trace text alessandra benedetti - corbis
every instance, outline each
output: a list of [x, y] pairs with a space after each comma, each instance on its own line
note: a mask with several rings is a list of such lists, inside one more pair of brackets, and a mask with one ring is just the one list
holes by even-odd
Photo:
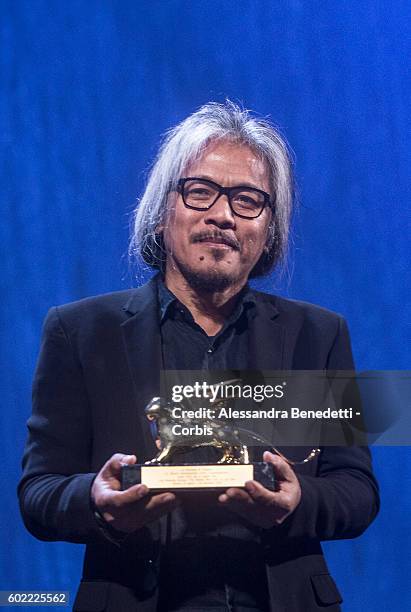
[[[177, 420], [182, 419], [233, 419], [237, 420], [246, 419], [293, 419], [310, 420], [323, 419], [340, 420], [344, 419], [348, 420], [353, 418], [353, 408], [347, 408], [333, 409], [329, 407], [319, 410], [303, 410], [297, 407], [292, 407], [288, 409], [277, 409], [273, 408], [265, 410], [237, 410], [227, 407], [223, 407], [218, 409], [204, 408], [200, 408], [193, 410], [186, 410], [180, 407], [174, 407], [172, 410], [172, 417]], [[354, 413], [358, 416], [360, 412]]]

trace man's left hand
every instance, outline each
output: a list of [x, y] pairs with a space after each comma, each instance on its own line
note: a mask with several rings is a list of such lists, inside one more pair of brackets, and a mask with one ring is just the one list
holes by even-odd
[[263, 456], [263, 461], [273, 464], [276, 481], [276, 491], [270, 491], [254, 480], [247, 482], [244, 489], [234, 488], [229, 489], [219, 496], [219, 502], [259, 527], [268, 528], [281, 524], [297, 507], [301, 498], [301, 488], [297, 477], [291, 466], [283, 458], [266, 451]]

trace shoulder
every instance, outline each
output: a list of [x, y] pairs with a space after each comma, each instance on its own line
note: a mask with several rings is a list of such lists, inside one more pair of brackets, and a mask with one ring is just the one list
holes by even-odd
[[133, 298], [137, 290], [135, 288], [126, 290], [113, 292], [87, 297], [67, 303], [56, 306], [60, 314], [65, 317], [76, 316], [83, 316], [88, 313], [109, 312], [120, 310]]
[[120, 324], [138, 311], [148, 306], [154, 306], [156, 297], [155, 288], [152, 280], [140, 287], [93, 296], [56, 306], [50, 309], [46, 318], [46, 325], [50, 322], [56, 322], [64, 328], [82, 328], [93, 327], [113, 323]]
[[257, 311], [264, 322], [263, 326], [266, 331], [269, 317], [271, 324], [280, 326], [283, 330], [286, 348], [289, 355], [293, 355], [293, 369], [353, 369], [353, 362], [349, 332], [346, 322], [342, 315], [319, 306], [307, 302], [285, 298], [264, 293], [255, 292]]
[[285, 298], [280, 296], [257, 291], [253, 291], [257, 303], [271, 310], [281, 320], [310, 323], [317, 326], [336, 326], [340, 325], [344, 318], [341, 314], [311, 303], [299, 300]]

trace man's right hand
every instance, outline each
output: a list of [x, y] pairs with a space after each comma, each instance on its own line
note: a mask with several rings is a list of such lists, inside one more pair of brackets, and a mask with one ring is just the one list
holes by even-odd
[[111, 527], [126, 533], [130, 533], [159, 518], [173, 509], [177, 504], [176, 496], [171, 492], [149, 495], [149, 489], [143, 484], [134, 485], [127, 490], [121, 491], [121, 466], [136, 464], [136, 456], [116, 453], [108, 460], [97, 475], [91, 489], [91, 500], [100, 513]]

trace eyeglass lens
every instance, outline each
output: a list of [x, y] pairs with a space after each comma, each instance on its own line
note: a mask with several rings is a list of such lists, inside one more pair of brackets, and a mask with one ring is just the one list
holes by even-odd
[[[206, 181], [196, 180], [189, 180], [185, 182], [183, 190], [183, 198], [186, 204], [194, 208], [202, 209], [206, 209], [213, 205], [220, 193], [219, 189]], [[230, 193], [231, 206], [237, 214], [251, 218], [259, 215], [265, 204], [265, 199], [263, 194], [251, 188], [231, 188]]]

